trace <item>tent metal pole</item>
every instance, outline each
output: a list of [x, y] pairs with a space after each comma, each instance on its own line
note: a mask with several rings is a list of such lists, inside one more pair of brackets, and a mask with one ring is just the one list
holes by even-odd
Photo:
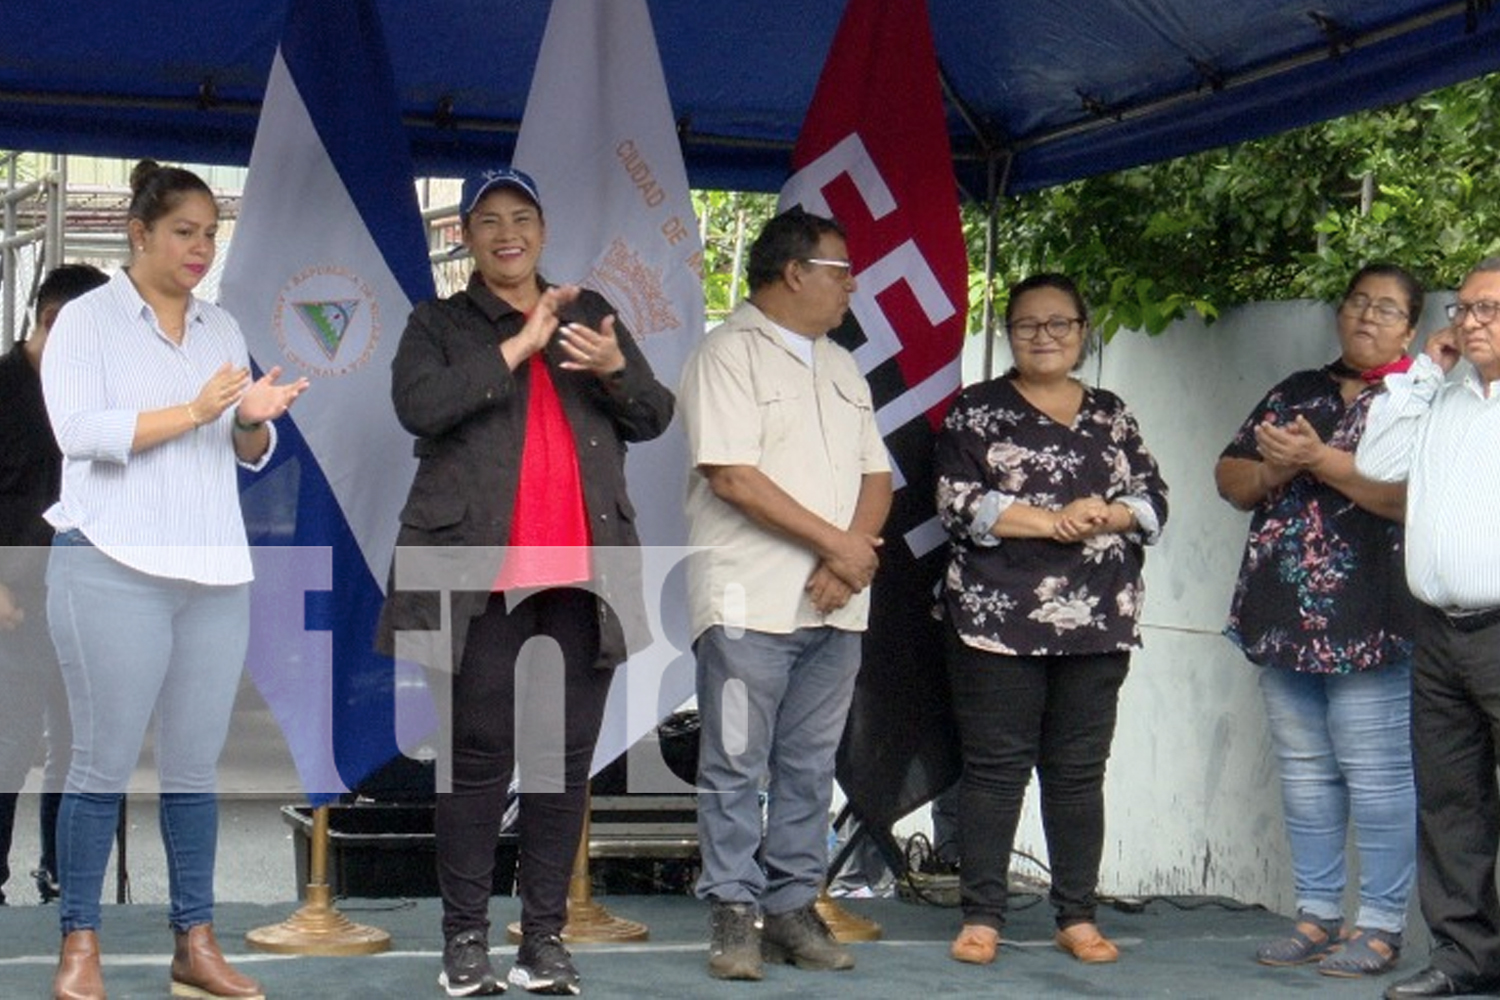
[[[985, 272], [985, 287], [982, 308], [982, 332], [984, 337], [983, 362], [983, 376], [986, 381], [994, 375], [994, 352], [995, 326], [994, 303], [997, 260], [998, 220], [999, 196], [1007, 187], [1013, 157], [1010, 153], [1004, 152], [997, 156], [992, 156], [987, 164]], [[1003, 174], [998, 167], [998, 163], [1003, 160]]]
[[3, 271], [3, 303], [0, 307], [0, 348], [7, 352], [16, 341], [16, 295], [19, 284], [17, 263], [19, 256], [11, 242], [17, 233], [18, 217], [15, 192], [18, 186], [18, 163], [19, 153], [12, 152], [6, 156], [6, 194], [4, 200], [3, 241], [0, 245], [0, 267]]

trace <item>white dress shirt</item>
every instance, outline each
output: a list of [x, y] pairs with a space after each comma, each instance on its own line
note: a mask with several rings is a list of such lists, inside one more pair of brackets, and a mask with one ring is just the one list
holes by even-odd
[[[64, 458], [61, 497], [44, 515], [57, 530], [79, 529], [101, 552], [130, 567], [153, 576], [217, 585], [248, 583], [252, 573], [239, 497], [233, 439], [234, 407], [227, 408], [217, 420], [135, 454], [131, 449], [139, 413], [183, 405], [195, 399], [208, 379], [223, 365], [247, 366], [247, 347], [235, 320], [218, 306], [191, 298], [181, 345], [165, 335], [154, 313], [122, 269], [109, 283], [67, 304], [53, 327], [41, 369], [48, 414]], [[270, 425], [271, 441], [263, 457], [245, 468], [261, 469], [269, 459], [276, 442], [274, 425]]]
[[1424, 355], [1419, 355], [1408, 372], [1385, 377], [1387, 391], [1374, 401], [1356, 455], [1356, 470], [1368, 479], [1388, 482], [1407, 481], [1406, 528], [1406, 571], [1409, 588], [1419, 601], [1455, 614], [1500, 607], [1500, 380], [1486, 387], [1475, 370], [1467, 369], [1461, 377], [1448, 381], [1439, 365]]

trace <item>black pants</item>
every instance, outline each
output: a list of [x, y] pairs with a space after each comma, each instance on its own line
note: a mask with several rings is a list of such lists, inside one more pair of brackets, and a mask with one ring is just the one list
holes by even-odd
[[[438, 794], [435, 821], [438, 875], [443, 902], [444, 938], [469, 929], [487, 929], [495, 850], [514, 764], [520, 760], [519, 875], [523, 933], [560, 933], [565, 923], [568, 882], [582, 829], [589, 769], [613, 672], [595, 667], [598, 644], [597, 602], [591, 595], [570, 588], [533, 593], [507, 614], [503, 595], [492, 596], [486, 612], [471, 624], [460, 669], [453, 679], [451, 718], [451, 791]], [[531, 653], [551, 646], [546, 640], [528, 647], [524, 658], [518, 656], [529, 639], [547, 636], [557, 644], [538, 658]], [[555, 662], [559, 646], [563, 663]]]
[[4, 904], [6, 899], [3, 889], [10, 877], [9, 856], [12, 843], [14, 819], [18, 802], [19, 793], [12, 791], [0, 793], [0, 905]]
[[1418, 807], [1418, 891], [1422, 912], [1434, 939], [1432, 965], [1450, 973], [1500, 980], [1500, 905], [1496, 884], [1496, 857], [1500, 842], [1500, 793], [1496, 782], [1497, 728], [1500, 724], [1500, 623], [1469, 632], [1456, 627], [1431, 610], [1421, 618], [1414, 661], [1411, 724]]
[[1069, 656], [1025, 657], [999, 655], [965, 646], [949, 629], [946, 642], [950, 683], [962, 747], [963, 765], [959, 796], [960, 889], [964, 923], [1003, 928], [1008, 898], [1008, 876], [1015, 832], [1033, 768], [1040, 784], [1042, 818], [1052, 879], [1050, 898], [1059, 928], [1094, 919], [1104, 832], [1103, 782], [1115, 727], [1119, 690], [1128, 670], [1128, 653]]

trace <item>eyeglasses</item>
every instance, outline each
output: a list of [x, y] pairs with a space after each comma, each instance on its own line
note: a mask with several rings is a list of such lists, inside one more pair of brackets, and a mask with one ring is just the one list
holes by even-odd
[[828, 267], [834, 271], [834, 276], [842, 280], [848, 278], [852, 271], [852, 262], [847, 260], [819, 258], [804, 258], [800, 261], [805, 264], [820, 265]]
[[1362, 317], [1368, 312], [1372, 314], [1377, 325], [1389, 326], [1409, 319], [1408, 312], [1389, 300], [1372, 300], [1369, 296], [1362, 294], [1354, 294], [1345, 299], [1341, 306], [1342, 311], [1351, 316]]
[[1493, 322], [1500, 314], [1500, 302], [1489, 300], [1482, 300], [1472, 303], [1455, 302], [1446, 306], [1444, 311], [1452, 324], [1461, 325], [1468, 316], [1472, 315], [1476, 322], [1481, 325], [1486, 326]]
[[1055, 341], [1061, 341], [1068, 337], [1074, 329], [1083, 326], [1083, 320], [1079, 318], [1052, 317], [1044, 321], [1024, 320], [1007, 324], [1010, 335], [1018, 341], [1034, 341], [1044, 330], [1049, 338]]

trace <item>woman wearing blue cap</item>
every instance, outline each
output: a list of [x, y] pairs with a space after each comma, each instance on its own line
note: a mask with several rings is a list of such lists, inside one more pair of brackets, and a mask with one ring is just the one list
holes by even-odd
[[[623, 473], [627, 443], [652, 439], [667, 429], [675, 403], [603, 296], [576, 286], [551, 286], [537, 271], [547, 232], [536, 184], [523, 172], [501, 168], [467, 180], [461, 203], [462, 238], [476, 265], [465, 290], [414, 308], [393, 363], [393, 400], [399, 420], [414, 436], [419, 465], [401, 520], [398, 547], [505, 546], [500, 559], [484, 564], [482, 583], [451, 587], [449, 595], [391, 587], [381, 620], [379, 646], [394, 655], [399, 631], [405, 657], [429, 634], [445, 637], [422, 658], [443, 690], [451, 679], [451, 787], [439, 791], [435, 835], [445, 943], [440, 982], [450, 996], [494, 995], [505, 988], [489, 964], [487, 933], [495, 849], [513, 766], [521, 760], [519, 887], [523, 939], [508, 981], [535, 993], [577, 994], [580, 980], [562, 941], [568, 882], [583, 823], [588, 774], [614, 667], [628, 656], [629, 602], [640, 605], [640, 589], [609, 554], [639, 545]], [[451, 628], [441, 603], [451, 600]]]

